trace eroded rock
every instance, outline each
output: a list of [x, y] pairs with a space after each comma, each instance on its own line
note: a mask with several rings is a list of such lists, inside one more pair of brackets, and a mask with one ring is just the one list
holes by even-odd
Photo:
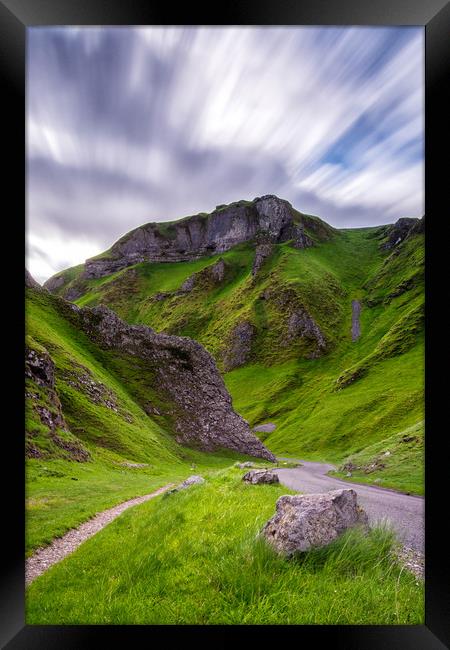
[[230, 335], [228, 345], [223, 357], [224, 369], [227, 372], [246, 363], [250, 356], [252, 341], [256, 331], [254, 326], [248, 321], [243, 321], [235, 326]]
[[[224, 252], [236, 245], [263, 236], [275, 243], [294, 239], [294, 245], [301, 248], [313, 245], [313, 241], [305, 232], [301, 219], [305, 222], [307, 228], [314, 230], [318, 239], [327, 239], [335, 231], [319, 219], [314, 219], [297, 212], [294, 224], [294, 211], [290, 203], [273, 195], [266, 195], [250, 201], [241, 201], [217, 207], [211, 214], [198, 214], [164, 225], [160, 223], [148, 223], [128, 233], [114, 244], [105, 254], [86, 260], [83, 278], [95, 278], [104, 276], [131, 265], [145, 261], [158, 262], [188, 261], [210, 255]], [[51, 281], [47, 286], [51, 291], [54, 285]]]
[[268, 422], [270, 423], [267, 423], [256, 426], [252, 429], [254, 433], [255, 432], [266, 433], [270, 433], [274, 431], [276, 429], [276, 425], [273, 423]]
[[[62, 407], [55, 385], [55, 365], [47, 350], [43, 349], [38, 350], [27, 345], [25, 351], [25, 376], [29, 381], [29, 385], [35, 387], [36, 390], [26, 390], [26, 399], [31, 401], [33, 410], [38, 414], [41, 424], [47, 428], [49, 438], [58, 447], [66, 452], [70, 459], [82, 462], [89, 460], [91, 454], [70, 433], [63, 414]], [[43, 455], [32, 439], [36, 433], [27, 426], [26, 431], [26, 456], [36, 458]], [[36, 387], [40, 389], [38, 394]]]
[[387, 227], [385, 235], [387, 239], [381, 246], [382, 249], [391, 249], [397, 246], [409, 235], [411, 231], [415, 232], [423, 232], [424, 226], [424, 219], [420, 220], [416, 218], [410, 218], [404, 217], [399, 219], [394, 224]]
[[273, 249], [273, 245], [269, 243], [261, 243], [256, 247], [255, 252], [255, 256], [252, 268], [252, 276], [254, 277], [257, 275], [265, 261], [272, 253]]
[[279, 553], [289, 555], [298, 552], [303, 552], [315, 547], [322, 547], [333, 541], [347, 529], [357, 525], [368, 526], [368, 519], [366, 513], [357, 503], [357, 493], [351, 489], [340, 489], [329, 492], [318, 494], [296, 495], [281, 496], [276, 502], [276, 513], [264, 526], [261, 533], [270, 545]]
[[195, 484], [200, 484], [205, 483], [205, 479], [202, 477], [198, 475], [193, 475], [189, 477], [184, 481], [177, 487], [177, 490], [182, 490], [187, 488]]
[[233, 410], [230, 396], [212, 357], [199, 343], [188, 338], [157, 333], [143, 325], [128, 325], [107, 307], [82, 308], [74, 312], [67, 309], [68, 303], [61, 302], [66, 306], [68, 317], [102, 348], [117, 350], [123, 355], [140, 359], [148, 368], [149, 372], [154, 378], [154, 389], [158, 391], [162, 403], [173, 403], [172, 414], [177, 441], [183, 444], [192, 445], [207, 451], [223, 448], [233, 449], [248, 455], [275, 461], [275, 457], [250, 430], [249, 425]]
[[268, 484], [279, 483], [279, 479], [278, 475], [274, 472], [270, 470], [251, 470], [244, 475], [242, 480], [249, 483], [254, 484]]

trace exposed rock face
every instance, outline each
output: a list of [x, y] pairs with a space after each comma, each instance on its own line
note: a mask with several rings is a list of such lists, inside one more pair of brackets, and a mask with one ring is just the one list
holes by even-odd
[[25, 267], [25, 286], [31, 288], [41, 288], [40, 284], [36, 282], [27, 269]]
[[297, 308], [290, 316], [288, 322], [288, 341], [292, 341], [294, 338], [301, 337], [312, 339], [316, 343], [317, 349], [310, 354], [311, 358], [319, 357], [326, 348], [326, 341], [319, 327], [311, 317], [306, 310], [302, 308]]
[[[130, 232], [115, 243], [105, 256], [86, 260], [83, 278], [98, 278], [139, 262], [149, 261], [160, 262], [185, 261], [223, 252], [240, 243], [248, 241], [262, 235], [274, 243], [294, 239], [297, 247], [311, 246], [313, 242], [306, 234], [302, 226], [294, 222], [293, 208], [289, 202], [272, 195], [255, 198], [252, 202], [243, 201], [219, 207], [209, 215], [197, 215], [166, 225], [164, 229], [157, 223], [149, 223]], [[309, 218], [308, 227], [316, 228], [319, 236], [328, 236], [332, 229], [318, 220], [314, 221]]]
[[200, 271], [195, 273], [186, 279], [176, 293], [178, 294], [185, 293], [192, 291], [195, 287], [205, 283], [216, 285], [220, 284], [224, 279], [226, 271], [226, 265], [223, 259], [221, 257], [216, 263], [205, 268]]
[[251, 470], [244, 475], [242, 480], [249, 483], [254, 484], [268, 484], [279, 483], [279, 479], [278, 475], [274, 472], [269, 470]]
[[286, 288], [282, 285], [276, 284], [267, 289], [261, 294], [260, 298], [272, 303], [276, 307], [284, 321], [286, 328], [282, 344], [286, 346], [290, 345], [297, 339], [304, 339], [313, 343], [313, 349], [308, 353], [307, 358], [318, 358], [327, 351], [327, 342], [320, 328], [304, 306], [296, 292], [290, 288]]
[[[26, 345], [25, 356], [25, 378], [31, 381], [31, 386], [38, 386], [41, 390], [39, 395], [34, 389], [26, 387], [26, 398], [30, 400], [34, 410], [38, 413], [41, 424], [48, 428], [48, 434], [53, 443], [68, 453], [71, 459], [81, 462], [87, 461], [90, 457], [88, 453], [80, 443], [62, 437], [58, 432], [69, 432], [63, 414], [60, 400], [55, 388], [55, 365], [47, 351], [38, 351]], [[26, 452], [27, 457], [38, 457], [42, 454], [33, 442], [33, 431], [27, 431]]]
[[368, 526], [368, 519], [366, 513], [357, 503], [357, 493], [351, 489], [341, 489], [321, 494], [293, 495], [280, 496], [276, 504], [276, 513], [264, 526], [261, 533], [277, 552], [288, 555], [298, 552], [306, 551], [313, 547], [321, 547], [330, 543], [350, 527], [357, 525]]
[[211, 356], [200, 344], [188, 338], [156, 333], [148, 327], [127, 325], [113, 312], [105, 307], [83, 308], [61, 301], [70, 319], [101, 347], [116, 350], [127, 356], [136, 357], [146, 362], [155, 379], [155, 386], [161, 395], [176, 405], [173, 416], [178, 442], [208, 450], [227, 448], [275, 462], [275, 457], [250, 430], [248, 424], [233, 410], [230, 396]]
[[248, 359], [250, 354], [252, 341], [255, 333], [255, 327], [250, 323], [246, 321], [243, 321], [236, 326], [231, 333], [230, 340], [224, 355], [224, 370], [227, 371], [245, 364]]
[[314, 246], [314, 242], [305, 232], [303, 227], [297, 225], [293, 231], [294, 247], [300, 249], [309, 247]]
[[383, 249], [389, 249], [393, 248], [403, 241], [410, 233], [414, 228], [414, 232], [422, 232], [424, 225], [424, 221], [416, 218], [408, 218], [404, 217], [399, 219], [396, 223], [388, 227], [385, 234], [387, 241], [380, 247]]
[[269, 243], [262, 243], [257, 246], [255, 252], [255, 258], [253, 263], [252, 272], [252, 276], [255, 277], [258, 273], [264, 262], [271, 254], [273, 249], [273, 245]]
[[123, 413], [119, 407], [117, 397], [109, 388], [100, 382], [94, 380], [91, 371], [87, 368], [77, 363], [73, 362], [70, 371], [69, 369], [60, 371], [59, 375], [66, 383], [85, 395], [91, 401], [96, 404], [99, 404], [121, 415], [129, 422], [133, 421], [129, 413]]

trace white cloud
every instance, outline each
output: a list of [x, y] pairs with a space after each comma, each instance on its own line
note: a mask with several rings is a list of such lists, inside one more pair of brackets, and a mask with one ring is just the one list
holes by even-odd
[[[28, 237], [39, 238], [52, 262], [32, 257], [39, 278], [66, 262], [56, 251], [65, 231], [72, 242], [70, 263], [81, 263], [86, 250], [103, 250], [127, 230], [149, 220], [163, 220], [213, 208], [216, 203], [272, 192], [290, 199], [303, 195], [316, 204], [324, 203], [340, 220], [336, 225], [347, 226], [343, 209], [353, 213], [361, 208], [361, 220], [396, 219], [406, 214], [419, 216], [424, 212], [423, 170], [419, 144], [423, 134], [424, 82], [423, 29], [409, 30], [410, 37], [397, 44], [401, 28], [305, 28], [138, 27], [134, 28], [68, 28], [48, 30], [48, 49], [41, 29], [28, 81], [27, 145], [29, 161], [42, 159], [58, 167], [58, 179], [64, 179], [64, 192], [50, 172], [32, 183], [28, 196]], [[335, 161], [328, 153], [345, 136], [342, 160]], [[383, 60], [389, 33], [393, 53]], [[54, 40], [56, 34], [63, 35], [67, 48]], [[93, 183], [99, 177], [112, 179], [98, 184]], [[91, 174], [90, 185], [82, 175]]]

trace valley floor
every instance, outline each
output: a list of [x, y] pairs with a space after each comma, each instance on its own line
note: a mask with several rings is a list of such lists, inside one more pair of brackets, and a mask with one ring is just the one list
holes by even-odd
[[242, 470], [230, 467], [208, 473], [206, 483], [181, 492], [160, 496], [128, 510], [80, 547], [77, 551], [36, 579], [26, 591], [26, 619], [28, 624], [379, 624], [418, 624], [423, 622], [423, 584], [409, 572], [405, 572], [395, 558], [392, 533], [386, 528], [375, 526], [367, 537], [353, 529], [327, 547], [290, 560], [277, 556], [257, 535], [265, 521], [273, 515], [277, 498], [290, 490], [280, 485], [249, 485], [242, 482]]

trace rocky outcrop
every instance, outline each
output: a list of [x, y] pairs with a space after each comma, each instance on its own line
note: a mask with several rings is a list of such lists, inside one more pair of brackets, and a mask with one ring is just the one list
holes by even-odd
[[121, 415], [128, 423], [133, 421], [131, 414], [122, 411], [119, 406], [117, 397], [112, 390], [100, 382], [95, 380], [90, 370], [78, 363], [72, 362], [71, 369], [62, 369], [58, 375], [66, 383], [85, 395], [92, 403], [101, 405]]
[[311, 349], [307, 352], [306, 358], [316, 359], [326, 353], [328, 348], [326, 339], [320, 328], [301, 301], [301, 299], [294, 289], [288, 288], [278, 283], [272, 285], [260, 295], [260, 299], [268, 301], [279, 313], [280, 318], [284, 321], [284, 330], [281, 345], [290, 346], [294, 341], [303, 339], [308, 344]]
[[[63, 415], [61, 403], [55, 387], [55, 365], [48, 352], [42, 348], [38, 350], [27, 345], [25, 351], [25, 377], [27, 381], [25, 397], [31, 402], [32, 408], [37, 414], [42, 425], [47, 428], [49, 437], [54, 444], [65, 452], [68, 458], [81, 462], [89, 460], [90, 456], [86, 449], [70, 434]], [[40, 457], [42, 454], [39, 448], [34, 442], [35, 433], [32, 426], [27, 426], [26, 434], [26, 457]]]
[[311, 358], [318, 358], [326, 349], [326, 341], [319, 327], [304, 308], [299, 307], [292, 312], [288, 320], [288, 330], [287, 341], [290, 342], [296, 338], [303, 338], [310, 339], [316, 343], [316, 349], [308, 356]]
[[410, 218], [404, 217], [397, 220], [395, 224], [388, 226], [384, 232], [384, 241], [381, 245], [382, 249], [388, 250], [393, 248], [405, 240], [408, 235], [412, 232], [417, 233], [423, 231], [424, 225], [424, 218], [420, 220], [416, 218]]
[[177, 294], [187, 293], [192, 291], [196, 287], [208, 285], [218, 285], [224, 280], [226, 271], [226, 264], [221, 257], [217, 262], [193, 274], [186, 279], [176, 293]]
[[25, 269], [25, 286], [29, 288], [40, 289], [41, 285], [34, 280], [34, 279], [26, 268]]
[[248, 321], [243, 321], [235, 326], [231, 333], [223, 359], [224, 370], [227, 372], [246, 363], [249, 357], [251, 350], [251, 346], [254, 335], [256, 331], [255, 327]]
[[272, 253], [273, 249], [273, 245], [269, 243], [261, 243], [256, 247], [255, 252], [255, 256], [252, 268], [252, 276], [254, 277], [257, 275], [265, 261]]
[[368, 526], [368, 519], [366, 513], [357, 503], [357, 493], [351, 489], [340, 489], [321, 494], [293, 495], [280, 496], [276, 504], [276, 514], [266, 523], [261, 532], [267, 541], [277, 552], [287, 555], [306, 551], [314, 547], [322, 547], [333, 541], [347, 529], [356, 525]]
[[159, 334], [147, 327], [140, 325], [130, 326], [123, 321], [107, 307], [81, 308], [61, 300], [60, 304], [68, 318], [102, 348], [118, 351], [122, 356], [138, 358], [146, 364], [162, 401], [174, 405], [170, 413], [178, 442], [209, 451], [221, 448], [228, 448], [253, 456], [275, 461], [275, 457], [250, 430], [249, 425], [233, 410], [230, 396], [211, 356], [200, 344], [188, 338]]
[[245, 482], [253, 484], [268, 484], [279, 483], [279, 479], [278, 475], [274, 472], [269, 470], [251, 470], [244, 475], [242, 479]]
[[[144, 261], [161, 262], [188, 261], [208, 255], [224, 252], [236, 245], [262, 236], [273, 243], [294, 239], [294, 245], [301, 248], [313, 245], [313, 241], [305, 231], [305, 227], [315, 229], [318, 238], [328, 238], [333, 230], [319, 219], [304, 216], [294, 210], [289, 202], [272, 195], [268, 195], [249, 201], [241, 201], [225, 206], [219, 206], [209, 215], [202, 214], [189, 217], [169, 224], [159, 223], [148, 223], [130, 232], [116, 242], [106, 253], [86, 261], [82, 278], [96, 278], [104, 276], [131, 265]], [[59, 280], [55, 278], [46, 283], [50, 291]], [[304, 225], [300, 222], [303, 218], [307, 220]]]
[[314, 242], [306, 233], [302, 225], [295, 225], [292, 232], [293, 244], [294, 248], [301, 249], [307, 248], [313, 246], [314, 246]]

